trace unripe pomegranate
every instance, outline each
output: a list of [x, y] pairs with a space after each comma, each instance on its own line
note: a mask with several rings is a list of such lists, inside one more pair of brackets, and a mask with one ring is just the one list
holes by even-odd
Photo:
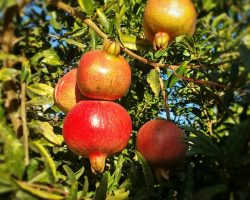
[[112, 43], [104, 45], [104, 50], [98, 50], [90, 51], [86, 53], [81, 57], [77, 74], [77, 81], [80, 89], [83, 94], [88, 97], [93, 99], [112, 100], [118, 99], [124, 96], [127, 92], [129, 88], [131, 81], [131, 72], [130, 67], [128, 63], [125, 58], [119, 55], [120, 47]]
[[168, 44], [168, 42], [174, 40], [175, 37], [186, 34], [191, 35], [195, 32], [196, 20], [197, 14], [194, 5], [191, 0], [148, 0], [145, 9], [144, 13], [143, 26], [145, 36], [152, 44], [157, 42], [155, 37], [158, 32], [162, 32], [166, 33], [169, 37], [169, 41], [166, 40], [166, 44], [161, 44], [161, 46], [166, 47]]
[[136, 148], [153, 167], [158, 168], [170, 168], [175, 166], [181, 162], [185, 157], [187, 149], [187, 145], [182, 141], [186, 136], [185, 134], [178, 126], [171, 122], [166, 120], [160, 120], [156, 119], [147, 122], [140, 128], [137, 136], [136, 144]]
[[77, 69], [72, 69], [61, 78], [59, 80], [54, 89], [54, 93], [53, 95], [55, 104], [64, 112], [68, 112], [76, 103], [82, 100], [88, 100], [88, 98], [81, 94], [81, 93], [77, 85], [76, 80]]
[[131, 134], [132, 128], [132, 124], [131, 119], [127, 111], [123, 107], [116, 103], [108, 101], [82, 101], [75, 105], [72, 110], [68, 112], [64, 121], [63, 128], [63, 134], [65, 142], [69, 149], [77, 154], [90, 159], [91, 168], [93, 172], [102, 172], [104, 169], [106, 157], [112, 154], [122, 151], [126, 146], [129, 140]]

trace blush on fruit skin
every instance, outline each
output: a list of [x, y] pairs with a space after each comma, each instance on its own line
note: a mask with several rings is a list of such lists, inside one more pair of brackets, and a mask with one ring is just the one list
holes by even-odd
[[146, 122], [140, 129], [137, 136], [136, 144], [136, 148], [144, 157], [151, 165], [157, 168], [170, 168], [175, 166], [179, 164], [185, 157], [187, 149], [187, 145], [182, 141], [186, 136], [184, 132], [175, 124], [166, 120], [160, 120], [157, 119]]
[[115, 100], [120, 98], [124, 96], [127, 92], [129, 88], [131, 81], [131, 72], [130, 67], [127, 61], [121, 56], [116, 56], [108, 54], [105, 50], [96, 50], [94, 51], [90, 51], [84, 54], [81, 58], [79, 64], [77, 75], [77, 81], [80, 91], [86, 96], [93, 99], [110, 100]]
[[108, 101], [94, 101], [82, 101], [75, 105], [72, 110], [68, 112], [64, 121], [63, 128], [63, 135], [65, 142], [69, 149], [77, 154], [90, 159], [90, 161], [93, 172], [102, 172], [104, 169], [106, 157], [121, 151], [125, 148], [128, 143], [131, 134], [132, 128], [132, 124], [131, 119], [127, 111], [123, 107], [116, 103]]
[[194, 5], [191, 0], [148, 0], [145, 9], [144, 13], [143, 26], [145, 36], [149, 41], [153, 42], [155, 35], [159, 32], [164, 32], [168, 34], [171, 42], [175, 37], [180, 35], [187, 34], [192, 36], [195, 30], [197, 14]]
[[59, 80], [54, 89], [54, 93], [53, 95], [55, 103], [62, 111], [66, 113], [78, 102], [82, 100], [88, 100], [88, 98], [81, 94], [81, 93], [77, 85], [76, 80], [77, 69], [76, 68], [71, 70], [67, 73], [61, 78]]

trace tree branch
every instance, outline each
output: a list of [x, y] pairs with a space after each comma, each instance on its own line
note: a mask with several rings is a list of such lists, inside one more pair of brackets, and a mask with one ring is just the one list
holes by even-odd
[[25, 164], [28, 165], [29, 163], [29, 146], [28, 142], [29, 134], [29, 130], [27, 125], [26, 112], [26, 85], [27, 84], [23, 83], [21, 85], [21, 116], [23, 132], [23, 142], [24, 146], [25, 160]]
[[169, 67], [172, 71], [175, 76], [183, 80], [190, 81], [188, 82], [193, 82], [199, 84], [211, 85], [214, 86], [223, 88], [227, 88], [230, 86], [224, 85], [210, 81], [197, 80], [190, 78], [184, 77], [178, 74], [175, 70], [176, 67], [172, 65], [169, 66]]

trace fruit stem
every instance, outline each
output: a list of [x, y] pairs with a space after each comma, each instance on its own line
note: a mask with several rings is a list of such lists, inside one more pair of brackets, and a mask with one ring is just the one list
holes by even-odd
[[99, 152], [93, 152], [95, 153], [91, 153], [89, 156], [91, 167], [92, 172], [94, 173], [98, 172], [102, 173], [104, 171], [105, 163], [107, 155]]

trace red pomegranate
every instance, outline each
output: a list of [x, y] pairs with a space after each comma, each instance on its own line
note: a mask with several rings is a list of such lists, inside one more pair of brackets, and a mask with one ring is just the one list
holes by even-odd
[[87, 100], [88, 98], [82, 95], [77, 85], [76, 80], [77, 69], [72, 69], [61, 78], [59, 80], [54, 89], [54, 99], [55, 103], [62, 111], [67, 112], [78, 102], [82, 100]]
[[171, 122], [166, 120], [161, 120], [156, 119], [149, 121], [142, 126], [139, 131], [137, 137], [136, 144], [136, 148], [144, 157], [150, 164], [156, 168], [170, 168], [175, 166], [181, 162], [184, 158], [186, 154], [187, 149], [187, 145], [182, 141], [186, 136], [185, 134], [178, 126]]
[[125, 58], [119, 55], [119, 48], [112, 44], [108, 46], [104, 46], [104, 50], [98, 50], [90, 51], [84, 54], [81, 58], [79, 64], [77, 75], [77, 82], [80, 89], [83, 94], [88, 97], [93, 99], [112, 100], [118, 99], [124, 96], [127, 92], [129, 88], [131, 81], [131, 72], [130, 67], [128, 63]]
[[93, 172], [102, 172], [104, 169], [106, 157], [112, 154], [122, 151], [126, 146], [129, 140], [131, 134], [132, 128], [132, 124], [131, 119], [127, 111], [123, 107], [116, 103], [108, 101], [82, 101], [75, 105], [72, 110], [68, 112], [64, 121], [63, 128], [63, 135], [67, 146], [71, 150], [77, 154], [90, 159], [91, 168]]

